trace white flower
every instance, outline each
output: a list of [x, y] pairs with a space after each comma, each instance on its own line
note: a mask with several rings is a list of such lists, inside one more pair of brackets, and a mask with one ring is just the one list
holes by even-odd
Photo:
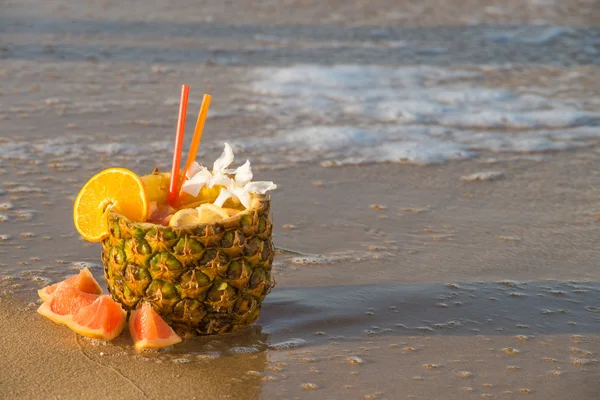
[[225, 143], [224, 151], [221, 155], [213, 164], [213, 174], [225, 174], [229, 172], [228, 167], [233, 162], [234, 158], [233, 150], [229, 144]]
[[[250, 207], [251, 199], [251, 194], [264, 194], [269, 190], [273, 190], [278, 187], [272, 182], [258, 181], [260, 182], [252, 182], [253, 175], [250, 164], [248, 160], [241, 166], [234, 170], [228, 169], [234, 159], [233, 150], [229, 144], [225, 142], [225, 147], [223, 152], [219, 158], [214, 162], [212, 172], [195, 162], [186, 173], [187, 179], [183, 184], [182, 191], [196, 197], [204, 186], [211, 187], [216, 186], [224, 186], [214, 203], [221, 208], [227, 199], [232, 198], [240, 202], [246, 208]], [[229, 175], [234, 175], [233, 180]]]
[[234, 158], [232, 147], [227, 143], [225, 143], [225, 147], [223, 152], [219, 158], [214, 162], [212, 172], [205, 167], [200, 165], [195, 161], [186, 173], [187, 180], [183, 184], [182, 191], [196, 197], [199, 193], [202, 187], [206, 186], [210, 188], [216, 185], [227, 186], [231, 178], [226, 175], [232, 171], [228, 169], [229, 165], [233, 162]]
[[265, 194], [269, 190], [273, 190], [277, 188], [277, 185], [272, 182], [261, 181], [251, 182], [253, 175], [251, 171], [250, 163], [247, 159], [246, 163], [235, 170], [235, 178], [230, 180], [226, 188], [222, 188], [219, 195], [213, 204], [222, 207], [226, 200], [230, 198], [236, 199], [246, 208], [250, 208], [251, 198], [251, 193]]

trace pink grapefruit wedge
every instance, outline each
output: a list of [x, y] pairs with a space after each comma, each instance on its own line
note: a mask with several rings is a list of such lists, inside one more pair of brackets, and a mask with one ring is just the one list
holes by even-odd
[[129, 323], [129, 328], [130, 334], [134, 342], [136, 349], [155, 349], [170, 346], [180, 342], [182, 340], [173, 330], [148, 303], [144, 303], [141, 307], [133, 311], [130, 316]]
[[47, 301], [61, 283], [67, 283], [73, 287], [85, 293], [96, 294], [98, 295], [102, 293], [102, 290], [98, 283], [93, 276], [87, 267], [80, 271], [77, 275], [74, 275], [63, 281], [50, 285], [38, 290], [38, 295], [43, 301]]
[[120, 304], [116, 303], [109, 295], [102, 295], [89, 305], [81, 308], [67, 323], [68, 327], [80, 335], [90, 338], [108, 341], [112, 340], [120, 335], [125, 325], [126, 319], [126, 313], [123, 309]]
[[44, 302], [37, 310], [38, 313], [50, 319], [54, 322], [60, 324], [67, 324], [70, 320], [79, 310], [92, 304], [99, 296], [95, 294], [86, 293], [72, 287], [69, 283], [60, 283], [49, 299]]

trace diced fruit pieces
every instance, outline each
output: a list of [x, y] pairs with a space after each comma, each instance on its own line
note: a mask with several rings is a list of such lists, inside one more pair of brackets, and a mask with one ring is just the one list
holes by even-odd
[[195, 197], [187, 193], [183, 192], [180, 194], [179, 203], [179, 207], [185, 207], [187, 208], [196, 206], [205, 203], [213, 203], [218, 197], [223, 186], [216, 185], [210, 188], [206, 186], [203, 186], [198, 195]]
[[148, 198], [148, 202], [155, 202], [159, 205], [166, 204], [168, 200], [169, 187], [171, 174], [167, 172], [161, 173], [156, 171], [151, 174], [142, 176], [141, 179], [144, 185]]
[[85, 293], [94, 294], [98, 295], [102, 293], [102, 290], [98, 283], [93, 276], [87, 267], [78, 272], [80, 273], [60, 282], [50, 285], [38, 290], [38, 295], [43, 301], [47, 301], [61, 283], [65, 283]]
[[181, 342], [181, 339], [173, 330], [148, 303], [143, 303], [141, 307], [133, 311], [130, 316], [129, 323], [129, 330], [132, 338], [137, 349], [155, 349], [170, 346], [175, 344]]
[[169, 225], [163, 223], [164, 219], [169, 216], [173, 214], [176, 210], [165, 203], [160, 205], [155, 202], [151, 202], [150, 204], [147, 223], [148, 222], [156, 224]]
[[99, 296], [92, 304], [82, 308], [67, 322], [67, 326], [77, 333], [86, 337], [108, 341], [112, 340], [121, 334], [126, 322], [126, 314], [121, 305], [117, 303], [108, 295]]
[[73, 214], [75, 227], [84, 239], [93, 242], [99, 242], [109, 235], [106, 212], [109, 208], [113, 207], [130, 220], [135, 222], [146, 221], [149, 203], [142, 180], [133, 172], [123, 168], [109, 168], [93, 176], [81, 189], [75, 201]]

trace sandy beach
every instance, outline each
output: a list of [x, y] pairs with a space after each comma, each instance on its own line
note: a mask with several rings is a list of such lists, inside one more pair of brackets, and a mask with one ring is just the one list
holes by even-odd
[[[199, 398], [210, 399], [542, 399], [597, 399], [600, 370], [600, 279], [597, 243], [600, 220], [600, 129], [600, 8], [595, 1], [457, 2], [440, 6], [435, 2], [286, 2], [285, 8], [273, 2], [189, 2], [177, 0], [153, 8], [140, 1], [114, 2], [8, 1], [0, 3], [0, 362], [0, 399], [121, 399]], [[277, 182], [272, 205], [276, 254], [273, 270], [277, 285], [267, 297], [257, 325], [231, 335], [193, 338], [163, 351], [137, 353], [127, 332], [108, 344], [82, 337], [38, 315], [38, 289], [88, 267], [103, 285], [100, 245], [82, 241], [72, 224], [73, 199], [90, 176], [109, 165], [128, 168], [142, 175], [156, 167], [169, 170], [181, 83], [191, 85], [189, 126], [193, 126], [203, 92], [214, 96], [198, 159], [213, 161], [228, 141], [235, 149], [236, 163], [251, 159], [257, 179]]]

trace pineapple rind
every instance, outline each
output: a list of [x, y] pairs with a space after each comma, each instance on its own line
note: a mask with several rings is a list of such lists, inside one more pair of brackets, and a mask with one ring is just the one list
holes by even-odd
[[262, 302], [275, 283], [271, 276], [274, 253], [270, 215], [270, 200], [265, 196], [256, 196], [250, 208], [232, 217], [219, 222], [183, 228], [176, 228], [146, 223], [135, 223], [113, 211], [108, 215], [110, 236], [102, 242], [103, 249], [102, 258], [109, 291], [114, 299], [119, 302], [128, 310], [132, 310], [147, 300], [169, 325], [181, 336], [191, 336], [227, 333], [250, 325], [258, 319]]

